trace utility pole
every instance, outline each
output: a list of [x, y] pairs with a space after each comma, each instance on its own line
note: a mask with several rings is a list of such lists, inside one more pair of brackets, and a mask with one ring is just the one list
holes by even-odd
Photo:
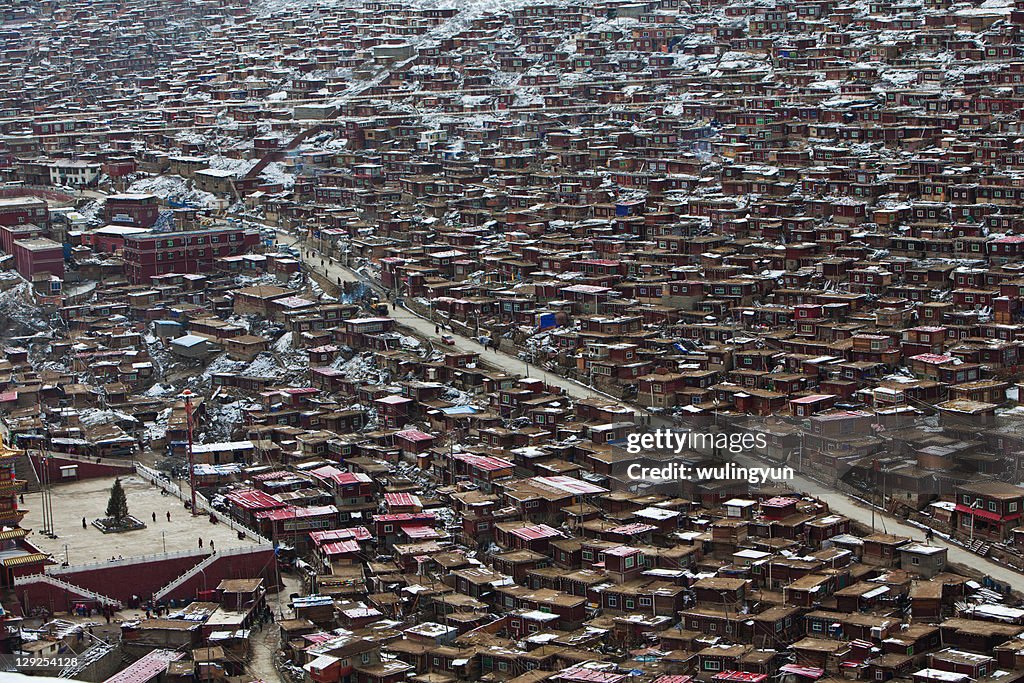
[[56, 537], [53, 519], [53, 513], [52, 492], [50, 487], [49, 464], [47, 454], [40, 450], [42, 467], [41, 478], [41, 496], [42, 518], [43, 528], [42, 533], [47, 536]]
[[191, 497], [191, 513], [193, 516], [197, 515], [197, 499], [195, 481], [194, 459], [193, 448], [193, 409], [192, 398], [194, 396], [190, 390], [186, 389], [179, 395], [184, 399], [184, 404], [186, 415], [187, 441], [187, 458], [189, 470], [189, 481]]

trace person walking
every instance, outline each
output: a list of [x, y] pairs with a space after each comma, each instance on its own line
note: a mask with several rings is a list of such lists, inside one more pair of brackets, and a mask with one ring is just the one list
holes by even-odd
[[83, 517], [82, 520], [82, 527], [83, 529], [87, 529], [87, 522], [85, 517]]
[[166, 513], [166, 518], [169, 523], [171, 520], [171, 514], [168, 510]]
[[152, 522], [155, 523], [156, 523], [157, 520], [155, 511], [153, 512], [152, 513]]

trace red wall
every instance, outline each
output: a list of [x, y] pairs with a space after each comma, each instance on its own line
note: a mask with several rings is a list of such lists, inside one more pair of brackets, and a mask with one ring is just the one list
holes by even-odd
[[[130, 464], [120, 465], [97, 463], [83, 459], [62, 458], [51, 455], [47, 460], [50, 478], [50, 482], [54, 484], [87, 479], [116, 477], [134, 473], [134, 469]], [[60, 467], [66, 465], [78, 465], [77, 479], [62, 479], [60, 471]], [[37, 473], [42, 476], [42, 457], [36, 453], [32, 453], [33, 464]]]
[[203, 572], [187, 581], [170, 594], [167, 599], [195, 598], [198, 592], [205, 589], [213, 590], [224, 579], [264, 577], [264, 585], [270, 590], [275, 584], [275, 557], [272, 549], [267, 548], [257, 552], [233, 556], [225, 556], [205, 569], [205, 585]]
[[52, 613], [57, 612], [68, 611], [80, 597], [62, 588], [51, 585], [47, 583], [39, 582], [31, 584], [16, 586], [14, 589], [22, 606], [22, 609], [29, 613], [38, 606], [42, 606]]
[[92, 569], [62, 573], [54, 576], [60, 579], [118, 600], [125, 604], [133, 604], [133, 595], [140, 599], [147, 599], [155, 592], [200, 562], [209, 553], [197, 551], [189, 556], [164, 559], [142, 559], [137, 562], [120, 562]]
[[[209, 553], [199, 550], [186, 556], [163, 559], [150, 559], [142, 558], [137, 562], [119, 562], [104, 566], [56, 574], [56, 578], [118, 600], [127, 605], [150, 598], [154, 593], [201, 562]], [[224, 555], [173, 592], [167, 599], [194, 598], [199, 590], [206, 588], [213, 589], [224, 579], [263, 577], [268, 588], [272, 585], [275, 577], [274, 565], [275, 557], [272, 549], [268, 547], [240, 555]]]

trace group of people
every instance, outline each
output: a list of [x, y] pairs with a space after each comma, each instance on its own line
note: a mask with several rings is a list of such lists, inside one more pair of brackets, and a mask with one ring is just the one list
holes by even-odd
[[[87, 518], [83, 517], [81, 521], [83, 529], [87, 529], [88, 525]], [[165, 514], [167, 522], [171, 522], [171, 514], [168, 510]], [[157, 514], [156, 516], [155, 510], [152, 514], [152, 522], [156, 524], [157, 518]]]

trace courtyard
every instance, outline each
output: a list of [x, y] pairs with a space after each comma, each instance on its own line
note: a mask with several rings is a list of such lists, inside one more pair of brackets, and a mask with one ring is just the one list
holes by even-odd
[[[93, 479], [52, 486], [53, 519], [56, 538], [43, 536], [42, 493], [26, 493], [23, 506], [29, 510], [22, 523], [23, 527], [34, 531], [27, 539], [44, 552], [50, 553], [56, 562], [77, 565], [123, 558], [198, 550], [200, 538], [206, 550], [212, 540], [218, 550], [257, 545], [250, 538], [238, 539], [237, 529], [223, 523], [212, 524], [207, 515], [192, 516], [176, 496], [162, 495], [160, 489], [135, 475], [121, 478], [130, 514], [146, 524], [146, 528], [129, 532], [105, 534], [92, 525], [93, 520], [104, 516], [114, 478]], [[83, 516], [88, 528], [82, 529]]]

